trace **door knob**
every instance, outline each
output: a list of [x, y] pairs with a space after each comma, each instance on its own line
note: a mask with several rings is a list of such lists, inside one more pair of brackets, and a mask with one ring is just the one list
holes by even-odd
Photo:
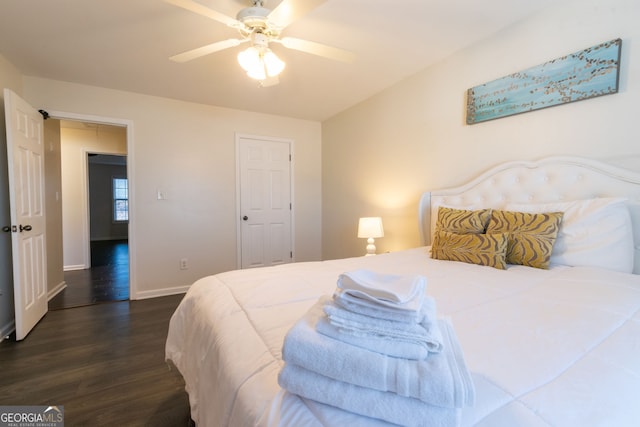
[[249, 220], [248, 219], [248, 215], [247, 217], [246, 215], [241, 218], [245, 221]]
[[31, 225], [27, 225], [23, 226], [22, 223], [19, 227], [20, 232], [26, 231], [30, 231], [32, 230], [32, 226]]
[[4, 226], [3, 228], [2, 226], [2, 231], [5, 232], [9, 232], [11, 231], [11, 227], [9, 226]]

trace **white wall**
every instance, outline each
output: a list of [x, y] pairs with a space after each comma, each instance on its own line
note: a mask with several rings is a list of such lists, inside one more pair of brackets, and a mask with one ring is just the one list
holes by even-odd
[[88, 219], [88, 187], [87, 152], [93, 152], [127, 155], [126, 128], [110, 127], [110, 132], [103, 129], [100, 133], [93, 129], [63, 128], [61, 130], [61, 153], [63, 244], [64, 270], [72, 270], [90, 268], [88, 245], [90, 238]]
[[60, 122], [54, 119], [46, 119], [44, 123], [45, 167], [45, 201], [46, 223], [47, 279], [48, 296], [50, 299], [65, 287], [63, 267], [62, 196]]
[[[319, 260], [321, 255], [321, 125], [316, 122], [228, 109], [38, 78], [24, 77], [25, 98], [39, 109], [122, 119], [132, 122], [133, 137], [128, 150], [132, 230], [130, 241], [131, 256], [135, 264], [132, 268], [132, 298], [141, 298], [181, 291], [202, 276], [236, 268], [235, 133], [286, 138], [294, 141], [294, 165], [295, 261]], [[189, 270], [179, 270], [180, 258], [189, 258]], [[166, 200], [156, 200], [157, 189], [164, 192]]]
[[[417, 74], [323, 123], [323, 259], [364, 254], [365, 241], [356, 238], [357, 218], [361, 216], [383, 216], [385, 238], [375, 240], [379, 252], [417, 246], [419, 242], [417, 223], [417, 202], [422, 191], [459, 184], [494, 165], [507, 160], [539, 158], [550, 155], [578, 155], [621, 162], [627, 155], [640, 155], [640, 129], [637, 125], [637, 106], [640, 99], [640, 25], [640, 3], [636, 0], [586, 0], [562, 2]], [[465, 124], [466, 89], [556, 58], [619, 37], [623, 39], [619, 93], [469, 126]]]

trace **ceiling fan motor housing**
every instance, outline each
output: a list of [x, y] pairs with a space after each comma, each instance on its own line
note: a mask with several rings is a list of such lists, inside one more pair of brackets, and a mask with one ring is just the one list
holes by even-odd
[[244, 8], [237, 13], [236, 19], [244, 24], [248, 27], [252, 28], [257, 27], [261, 27], [263, 28], [267, 26], [266, 24], [268, 16], [271, 10], [260, 6], [254, 6], [252, 7]]

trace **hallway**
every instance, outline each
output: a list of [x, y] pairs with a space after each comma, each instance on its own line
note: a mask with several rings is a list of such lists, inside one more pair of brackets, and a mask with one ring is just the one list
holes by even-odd
[[66, 271], [64, 277], [67, 287], [48, 302], [49, 311], [108, 302], [129, 300], [129, 256], [127, 240], [112, 240], [108, 241], [91, 241], [91, 269]]

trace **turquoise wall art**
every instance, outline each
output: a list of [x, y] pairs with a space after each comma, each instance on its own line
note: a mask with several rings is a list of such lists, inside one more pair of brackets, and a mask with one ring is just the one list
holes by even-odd
[[466, 124], [473, 124], [521, 113], [600, 96], [617, 93], [618, 89], [621, 39], [616, 39], [573, 53], [469, 89], [467, 93], [467, 107]]

